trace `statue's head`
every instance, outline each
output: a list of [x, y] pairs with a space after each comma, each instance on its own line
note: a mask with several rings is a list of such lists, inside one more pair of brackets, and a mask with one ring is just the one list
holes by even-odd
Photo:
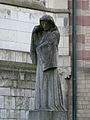
[[45, 15], [41, 17], [40, 20], [40, 25], [43, 29], [44, 31], [48, 31], [54, 28], [56, 28], [56, 26], [53, 18], [49, 15]]
[[56, 25], [55, 24], [54, 19], [49, 15], [45, 15], [41, 17], [40, 20], [40, 25], [36, 26], [35, 27], [33, 31], [35, 33], [39, 33], [37, 32], [42, 33], [42, 31], [49, 31], [58, 30]]

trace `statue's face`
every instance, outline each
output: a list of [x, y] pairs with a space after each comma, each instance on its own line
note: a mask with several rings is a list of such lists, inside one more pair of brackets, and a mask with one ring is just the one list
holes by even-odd
[[44, 30], [44, 31], [48, 31], [50, 28], [49, 23], [46, 21], [41, 21], [41, 25]]

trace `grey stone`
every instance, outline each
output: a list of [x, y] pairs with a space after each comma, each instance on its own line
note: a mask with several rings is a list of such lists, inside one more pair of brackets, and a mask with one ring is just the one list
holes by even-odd
[[57, 60], [58, 56], [58, 46], [60, 38], [60, 34], [54, 21], [52, 17], [48, 15], [44, 15], [44, 16], [40, 18], [40, 25], [34, 27], [32, 34], [31, 43], [31, 48], [30, 53], [32, 61], [32, 63], [37, 65], [36, 78], [36, 82], [35, 104], [35, 109], [49, 109], [53, 110], [60, 111], [64, 109], [63, 106], [63, 98], [61, 84], [61, 78], [59, 76]]
[[18, 88], [23, 88], [27, 89], [27, 88], [31, 89], [35, 89], [35, 82], [29, 81], [20, 80], [19, 82], [18, 80]]
[[11, 95], [14, 96], [20, 96], [21, 97], [25, 95], [24, 93], [24, 89], [11, 89]]
[[21, 73], [19, 73], [19, 78], [20, 80], [24, 80], [25, 78], [25, 77], [24, 73], [19, 72]]
[[16, 109], [27, 109], [28, 111], [29, 107], [29, 98], [27, 97], [17, 97], [16, 100]]
[[0, 80], [0, 87], [3, 86], [7, 87], [11, 87], [12, 85], [12, 81], [7, 79], [6, 81], [6, 79], [2, 80], [4, 79]]
[[15, 109], [15, 97], [12, 97], [11, 106], [12, 109]]
[[10, 97], [10, 88], [6, 88], [2, 87], [4, 88], [0, 88], [0, 95], [9, 95]]
[[15, 97], [12, 97], [6, 96], [4, 97], [5, 105], [5, 109], [10, 109], [8, 110], [12, 109], [15, 109]]
[[29, 116], [28, 120], [67, 120], [67, 112], [63, 111], [53, 111], [45, 110], [47, 111], [43, 110], [39, 111], [41, 110], [37, 111], [31, 111], [29, 112]]
[[25, 110], [21, 110], [20, 113], [20, 118], [22, 119], [26, 119]]
[[4, 97], [2, 96], [0, 96], [0, 108], [4, 108]]
[[25, 97], [32, 97], [32, 93], [31, 95], [32, 91], [33, 90], [30, 90], [26, 89], [25, 92]]
[[5, 109], [11, 109], [11, 97], [5, 96], [4, 100], [5, 98]]
[[1, 109], [1, 118], [6, 118], [6, 110], [5, 109]]
[[12, 84], [13, 88], [17, 88], [17, 81], [13, 81], [13, 86]]

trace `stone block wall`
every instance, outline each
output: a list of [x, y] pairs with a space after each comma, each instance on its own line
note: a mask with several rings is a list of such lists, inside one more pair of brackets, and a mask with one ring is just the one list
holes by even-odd
[[35, 87], [35, 67], [32, 65], [31, 64], [19, 63], [12, 62], [0, 61], [0, 120], [27, 120], [28, 118], [28, 114], [29, 110], [35, 109], [34, 108], [34, 103]]
[[[26, 53], [8, 50], [0, 50], [0, 53], [2, 53], [4, 54], [1, 54], [0, 63], [0, 120], [26, 120], [28, 119], [28, 115], [29, 111], [30, 110], [34, 109], [34, 102], [35, 88], [35, 84], [36, 68], [35, 66], [31, 64], [30, 59], [30, 55], [28, 52]], [[67, 65], [67, 62], [64, 62], [63, 65], [60, 61], [61, 64], [59, 64], [59, 69], [58, 67], [60, 74], [61, 79], [63, 94], [64, 101], [64, 105], [67, 109], [68, 103], [69, 102], [68, 99], [69, 98], [68, 91], [69, 90], [68, 87], [69, 81], [64, 79], [70, 75], [70, 64]], [[70, 58], [69, 60], [67, 56], [66, 58], [63, 59], [68, 59], [68, 63], [69, 63], [70, 63]], [[60, 60], [62, 59], [60, 58], [59, 58]]]
[[[31, 34], [33, 27], [39, 23], [39, 18], [46, 13], [33, 10], [25, 9], [17, 7], [0, 5], [0, 120], [27, 120], [27, 118], [29, 110], [33, 109], [34, 107], [35, 84], [35, 68], [36, 67], [31, 64], [30, 54], [29, 52], [30, 50]], [[64, 94], [65, 108], [68, 104], [66, 100], [68, 97], [68, 82], [64, 79], [71, 74], [70, 71], [70, 63], [69, 48], [69, 44], [68, 31], [69, 33], [68, 24], [68, 15], [65, 15], [49, 14], [53, 16], [56, 23], [60, 31], [61, 39], [60, 37], [59, 52], [59, 57], [58, 62], [59, 60], [59, 66], [60, 76], [62, 77], [61, 81], [62, 83], [62, 87]]]
[[[16, 50], [17, 51], [29, 52], [30, 51], [31, 35], [32, 31], [34, 27], [34, 26], [39, 24], [39, 20], [41, 16], [45, 14], [50, 14], [48, 13], [42, 12], [34, 10], [27, 9], [23, 8], [15, 7], [11, 6], [3, 5], [0, 4], [0, 36], [0, 49]], [[68, 15], [64, 15], [52, 14], [50, 13], [51, 16], [53, 16], [54, 20], [60, 31], [60, 37], [59, 52], [60, 55], [69, 55], [69, 44], [68, 31], [69, 33], [68, 26]]]
[[54, 8], [57, 9], [55, 8], [60, 9], [67, 9], [68, 7], [68, 0], [59, 0], [61, 1], [57, 0], [45, 0], [46, 2], [46, 6], [50, 8]]
[[0, 37], [0, 48], [5, 49], [15, 50], [24, 51], [30, 51], [30, 45], [31, 37], [31, 33], [33, 29], [34, 26], [38, 24], [38, 18], [40, 18], [43, 14], [42, 12], [38, 12], [38, 11], [31, 10], [20, 8], [4, 5], [0, 5], [0, 34], [1, 32]]

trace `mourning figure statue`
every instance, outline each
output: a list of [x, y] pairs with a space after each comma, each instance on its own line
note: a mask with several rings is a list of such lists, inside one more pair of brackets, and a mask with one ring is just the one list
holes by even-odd
[[38, 110], [42, 109], [47, 110], [47, 109], [52, 110], [59, 111], [63, 110], [63, 101], [61, 85], [60, 79], [57, 67], [57, 60], [58, 46], [60, 38], [60, 34], [56, 25], [55, 24], [54, 20], [51, 16], [47, 15], [45, 15], [40, 18], [40, 25], [34, 27], [33, 32], [32, 30], [31, 47], [30, 53], [33, 65], [34, 64], [36, 64], [37, 68], [36, 73], [36, 86], [35, 91], [36, 89], [35, 96], [35, 109]]

